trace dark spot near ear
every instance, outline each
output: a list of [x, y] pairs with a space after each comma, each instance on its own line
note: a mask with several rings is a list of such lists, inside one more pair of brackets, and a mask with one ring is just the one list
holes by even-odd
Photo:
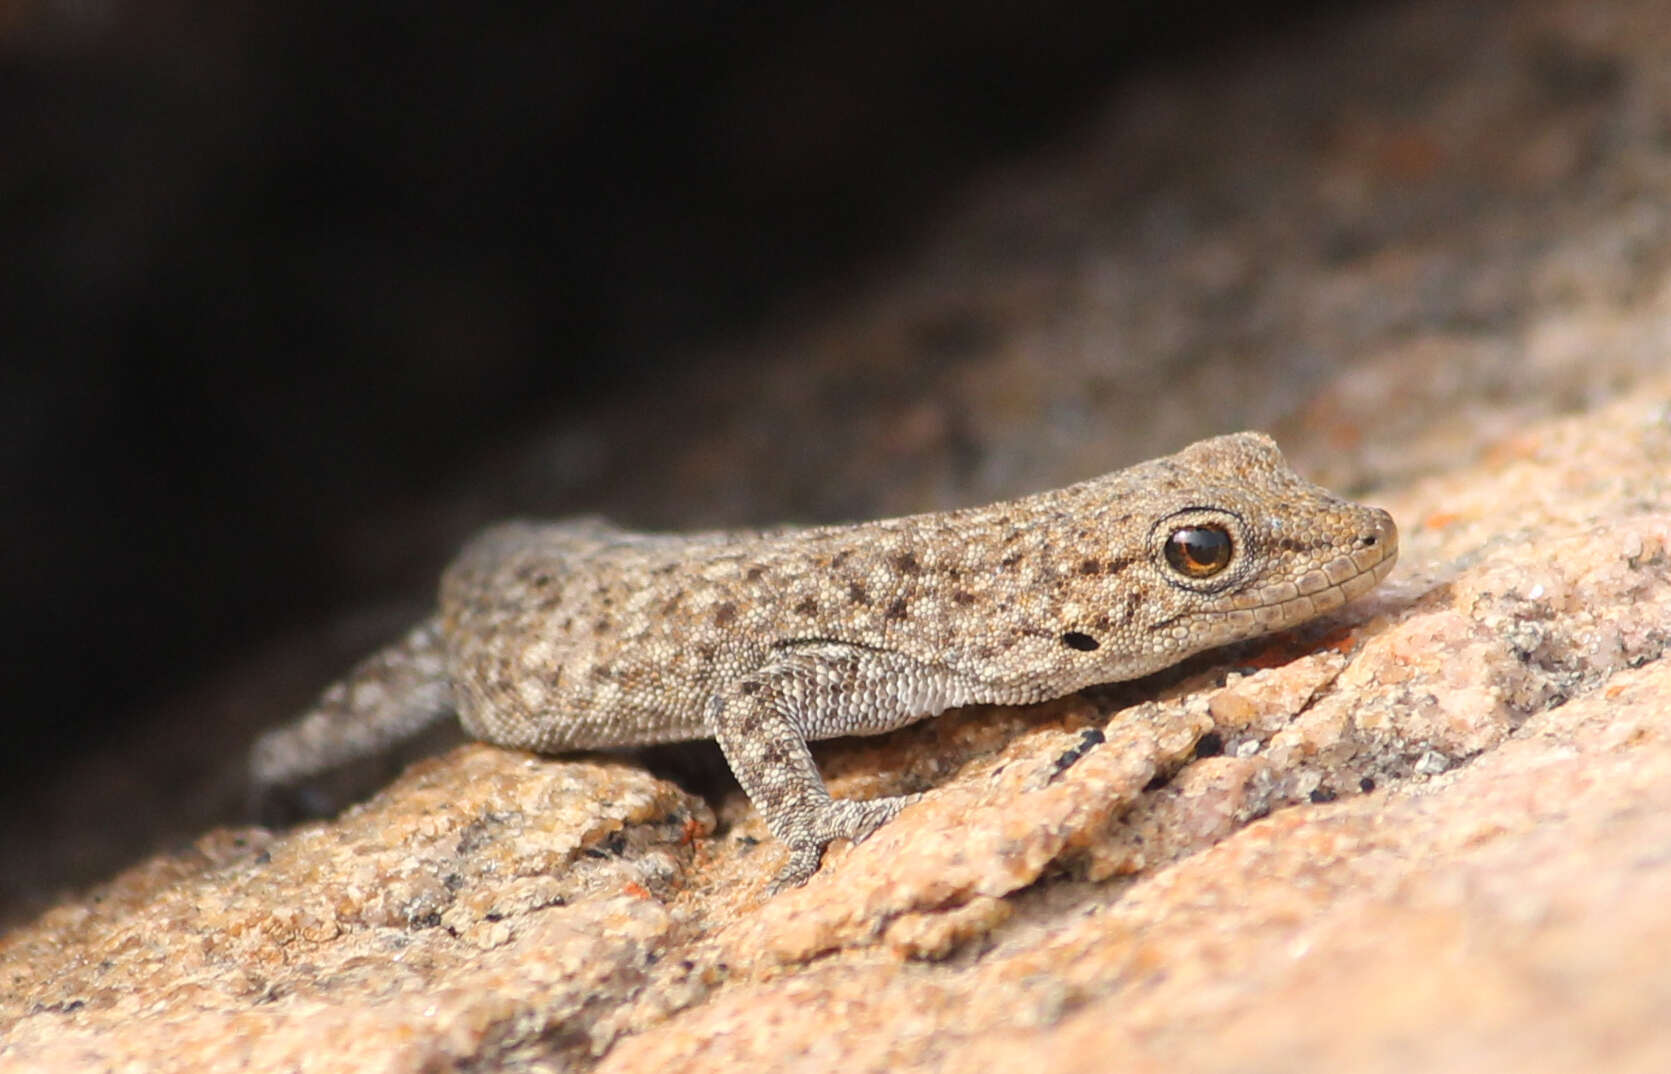
[[864, 605], [868, 605], [870, 601], [868, 594], [863, 585], [857, 582], [852, 582], [849, 586], [849, 596], [853, 603]]
[[1094, 559], [1086, 558], [1080, 564], [1078, 570], [1081, 575], [1091, 576], [1099, 573], [1101, 567], [1098, 561]]
[[1105, 614], [1097, 617], [1093, 624], [1097, 629], [1106, 631], [1111, 628], [1112, 624], [1110, 618]]
[[974, 595], [963, 589], [953, 590], [951, 597], [956, 604], [967, 606], [972, 604], [976, 601]]
[[889, 620], [904, 620], [907, 616], [907, 601], [901, 596], [891, 602], [885, 613], [885, 618]]
[[734, 602], [726, 601], [717, 606], [714, 611], [713, 618], [714, 625], [718, 627], [725, 627], [735, 620], [737, 613], [737, 608]]
[[740, 684], [739, 688], [740, 692], [746, 695], [752, 695], [758, 693], [761, 687], [760, 682], [749, 680]]
[[922, 567], [912, 552], [904, 552], [893, 557], [891, 562], [895, 569], [904, 575], [913, 576], [921, 573]]
[[1092, 651], [1100, 648], [1100, 643], [1096, 638], [1081, 632], [1071, 631], [1062, 634], [1060, 639], [1063, 644], [1077, 651]]
[[817, 612], [817, 603], [815, 599], [811, 597], [807, 597], [796, 604], [792, 609], [795, 613], [806, 616], [814, 616]]

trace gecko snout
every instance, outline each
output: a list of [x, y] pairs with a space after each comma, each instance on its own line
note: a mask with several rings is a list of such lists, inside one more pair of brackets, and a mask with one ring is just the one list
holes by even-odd
[[1396, 524], [1389, 512], [1379, 508], [1367, 508], [1369, 524], [1360, 531], [1351, 557], [1361, 572], [1371, 573], [1376, 584], [1390, 571], [1398, 553], [1398, 532]]
[[1360, 546], [1366, 548], [1378, 547], [1382, 549], [1384, 554], [1396, 555], [1398, 543], [1398, 533], [1396, 524], [1388, 511], [1378, 508], [1368, 508], [1371, 524], [1359, 537]]

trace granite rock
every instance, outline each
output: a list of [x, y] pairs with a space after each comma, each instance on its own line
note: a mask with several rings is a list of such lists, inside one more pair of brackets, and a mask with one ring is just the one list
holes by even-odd
[[[919, 259], [835, 313], [762, 333], [761, 350], [805, 356], [770, 373], [740, 345], [734, 370], [687, 389], [689, 426], [658, 441], [685, 446], [653, 474], [622, 482], [604, 440], [565, 430], [530, 454], [523, 474], [551, 478], [553, 454], [606, 460], [591, 475], [658, 506], [746, 515], [762, 500], [819, 514], [943, 507], [1070, 479], [1240, 424], [1277, 430], [1299, 468], [1392, 511], [1403, 530], [1399, 570], [1374, 594], [1297, 631], [1026, 710], [973, 707], [892, 734], [821, 746], [818, 757], [837, 795], [927, 791], [927, 797], [859, 846], [836, 846], [804, 888], [764, 896], [782, 853], [734, 788], [704, 799], [626, 758], [540, 758], [467, 745], [421, 764], [331, 823], [206, 829], [0, 935], [0, 1070], [1671, 1070], [1671, 112], [1663, 5], [1628, 0], [1377, 8], [1191, 80], [1159, 75], [1135, 86], [1073, 152], [992, 179], [927, 240]], [[736, 443], [785, 443], [791, 422], [807, 455], [758, 484], [737, 482]], [[641, 428], [617, 417], [620, 444], [645, 443]], [[1387, 95], [1376, 72], [1413, 72]]]
[[780, 852], [735, 792], [719, 811], [624, 760], [542, 760], [472, 744], [418, 765], [366, 805], [287, 833], [220, 829], [63, 904], [0, 941], [1, 1065], [11, 1068], [415, 1070], [454, 1065], [623, 1070], [834, 1066], [856, 1069], [988, 1070], [997, 1058], [1092, 1071], [1116, 1053], [1133, 1069], [1574, 1069], [1591, 1062], [1644, 1071], [1671, 1063], [1671, 1036], [1661, 1016], [1671, 982], [1658, 954], [1671, 938], [1671, 685], [1671, 383], [1660, 383], [1591, 414], [1530, 427], [1483, 462], [1388, 494], [1407, 526], [1403, 570], [1382, 590], [1304, 630], [1194, 662], [1168, 676], [1024, 709], [970, 709], [884, 737], [824, 749], [834, 793], [859, 796], [927, 785], [928, 796], [860, 846], [837, 848], [806, 887], [764, 898]]

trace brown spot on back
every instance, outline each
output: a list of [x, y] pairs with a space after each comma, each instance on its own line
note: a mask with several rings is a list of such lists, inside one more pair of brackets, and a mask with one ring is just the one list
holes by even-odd
[[1112, 576], [1120, 573], [1135, 562], [1136, 556], [1128, 554], [1109, 560], [1104, 567], [1105, 572]]
[[713, 622], [716, 627], [726, 627], [736, 619], [737, 613], [737, 607], [734, 602], [726, 601], [716, 607], [713, 614]]
[[868, 594], [863, 585], [857, 582], [851, 582], [848, 589], [850, 599], [853, 603], [861, 605], [870, 605], [870, 600]]
[[907, 619], [907, 601], [902, 597], [892, 600], [885, 613], [885, 619], [897, 621]]
[[894, 568], [904, 575], [913, 576], [921, 573], [922, 567], [912, 552], [903, 552], [893, 557], [891, 561]]
[[966, 606], [974, 603], [976, 598], [968, 590], [958, 589], [951, 592], [951, 599], [957, 604]]
[[1098, 561], [1092, 558], [1086, 558], [1080, 564], [1078, 569], [1080, 574], [1088, 576], [1095, 575], [1101, 570], [1101, 566]]
[[1010, 554], [1000, 561], [1000, 566], [1007, 568], [1012, 567], [1019, 563], [1023, 557], [1022, 553], [1016, 552]]
[[757, 565], [749, 568], [744, 577], [749, 581], [759, 581], [763, 576], [765, 572], [763, 567]]
[[814, 616], [817, 612], [817, 603], [815, 599], [809, 596], [796, 604], [792, 609], [795, 613], [805, 616]]

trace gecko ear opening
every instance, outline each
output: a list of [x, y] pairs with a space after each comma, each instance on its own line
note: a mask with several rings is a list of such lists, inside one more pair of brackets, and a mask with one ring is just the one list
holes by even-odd
[[1062, 634], [1060, 639], [1063, 644], [1072, 649], [1079, 651], [1092, 651], [1100, 648], [1100, 643], [1095, 637], [1081, 632], [1071, 631]]

